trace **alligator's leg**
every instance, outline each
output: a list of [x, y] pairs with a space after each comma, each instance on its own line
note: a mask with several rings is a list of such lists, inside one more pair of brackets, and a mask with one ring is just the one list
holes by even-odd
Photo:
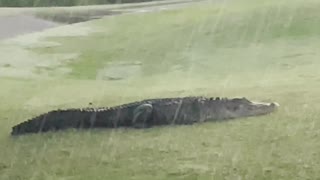
[[133, 113], [133, 120], [132, 124], [134, 128], [146, 128], [147, 126], [146, 121], [151, 118], [153, 106], [150, 104], [142, 104], [135, 109]]

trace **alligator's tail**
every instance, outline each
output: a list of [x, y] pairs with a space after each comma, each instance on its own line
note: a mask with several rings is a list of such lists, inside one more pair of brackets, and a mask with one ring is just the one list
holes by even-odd
[[96, 111], [75, 109], [70, 109], [68, 110], [61, 110], [51, 111], [21, 123], [13, 127], [12, 130], [11, 135], [17, 135], [31, 133], [36, 133], [61, 130], [71, 128], [89, 128], [93, 126], [96, 120]]

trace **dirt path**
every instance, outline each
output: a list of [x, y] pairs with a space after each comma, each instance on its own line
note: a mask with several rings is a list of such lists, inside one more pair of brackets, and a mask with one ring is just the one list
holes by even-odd
[[[145, 3], [133, 5], [122, 5], [112, 6], [114, 5], [94, 6], [89, 7], [85, 14], [83, 14], [85, 7], [76, 7], [79, 14], [73, 13], [76, 15], [67, 17], [63, 16], [63, 12], [67, 14], [73, 14], [69, 11], [73, 8], [54, 8], [57, 10], [56, 17], [62, 16], [62, 18], [69, 18], [70, 22], [66, 21], [64, 22], [69, 23], [74, 23], [100, 18], [105, 16], [116, 15], [131, 13], [145, 13], [149, 12], [160, 11], [179, 8], [196, 3], [200, 2], [200, 0], [184, 0], [180, 1], [164, 1], [160, 3]], [[34, 12], [40, 12], [49, 8], [0, 8], [0, 11], [5, 12], [4, 15], [0, 16], [0, 40], [12, 38], [21, 35], [45, 30], [46, 29], [56, 27], [64, 24], [60, 23], [54, 22], [36, 17]], [[58, 21], [60, 19], [55, 19]]]

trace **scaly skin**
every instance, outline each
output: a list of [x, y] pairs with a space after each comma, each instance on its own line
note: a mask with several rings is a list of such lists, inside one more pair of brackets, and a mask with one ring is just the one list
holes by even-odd
[[276, 110], [278, 105], [275, 103], [253, 103], [244, 98], [227, 99], [198, 97], [183, 97], [181, 98], [173, 98], [149, 99], [137, 102], [122, 105], [110, 108], [95, 108], [73, 109], [51, 111], [36, 117], [17, 125], [12, 128], [12, 135], [17, 135], [29, 133], [35, 133], [61, 130], [71, 128], [78, 128], [82, 129], [93, 128], [111, 128], [124, 127], [145, 128], [158, 125], [181, 124], [192, 124], [198, 122], [213, 121], [268, 114]]

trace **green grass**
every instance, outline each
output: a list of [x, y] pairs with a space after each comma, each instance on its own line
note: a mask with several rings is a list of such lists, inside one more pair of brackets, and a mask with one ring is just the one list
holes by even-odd
[[[160, 8], [173, 6], [176, 4], [195, 3], [200, 2], [197, 0], [134, 0], [130, 3], [124, 3], [102, 4], [85, 6], [85, 3], [78, 2], [78, 6], [49, 6], [41, 7], [30, 5], [21, 7], [1, 8], [0, 16], [25, 15], [33, 15], [39, 18], [61, 23], [69, 24], [87, 21], [99, 18], [110, 15], [117, 15], [129, 12], [135, 12], [141, 10], [156, 8]], [[95, 1], [85, 1], [89, 4], [96, 4]], [[57, 3], [55, 0], [51, 2]], [[14, 4], [14, 1], [9, 1]], [[63, 4], [63, 1], [58, 1]], [[22, 3], [25, 1], [18, 1]], [[141, 1], [140, 4], [136, 2]], [[0, 8], [1, 6], [1, 0], [0, 1]]]
[[[80, 56], [36, 75], [40, 77], [47, 73], [51, 74], [49, 78], [0, 78], [0, 117], [1, 121], [0, 142], [0, 179], [78, 179], [236, 179], [319, 179], [320, 157], [320, 121], [320, 97], [318, 93], [320, 86], [319, 57], [318, 48], [320, 44], [319, 2], [310, 0], [263, 1], [259, 3], [252, 0], [243, 0], [224, 4], [220, 3], [206, 3], [182, 10], [114, 17], [82, 24], [100, 31], [87, 36], [71, 37], [53, 37], [44, 40], [61, 43], [61, 46], [41, 48], [26, 48], [32, 52], [37, 53], [39, 57], [49, 57], [56, 53], [76, 53]], [[265, 116], [218, 123], [205, 123], [192, 126], [160, 127], [144, 130], [113, 130], [71, 131], [26, 136], [15, 138], [9, 136], [11, 126], [38, 114], [55, 108], [84, 107], [91, 101], [96, 106], [109, 106], [149, 98], [183, 96], [189, 95], [222, 96], [244, 96], [252, 99], [279, 102], [281, 106], [278, 112]], [[57, 70], [61, 67], [71, 69], [70, 73], [62, 74]], [[123, 78], [117, 81], [108, 80], [108, 76]], [[101, 76], [102, 71], [108, 75]]]

